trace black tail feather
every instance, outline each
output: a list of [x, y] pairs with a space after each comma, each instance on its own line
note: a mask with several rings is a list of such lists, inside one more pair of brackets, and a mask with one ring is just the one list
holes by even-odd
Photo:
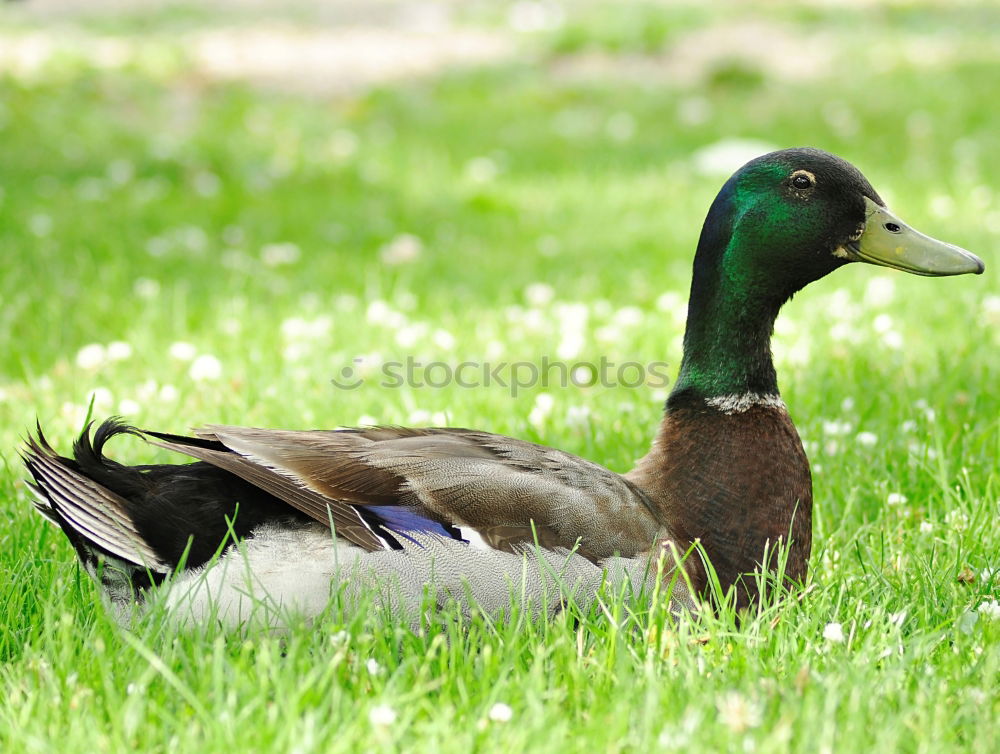
[[[166, 574], [183, 562], [186, 567], [200, 567], [236, 537], [244, 538], [265, 521], [303, 517], [282, 502], [231, 473], [204, 462], [129, 466], [110, 460], [103, 453], [108, 442], [117, 435], [143, 436], [142, 432], [116, 417], [105, 421], [95, 428], [90, 423], [74, 444], [73, 458], [57, 455], [38, 426], [36, 436], [29, 437], [21, 455], [33, 479], [29, 484], [38, 496], [35, 508], [62, 528], [86, 565], [91, 566], [100, 556]], [[193, 444], [215, 447], [216, 443], [194, 439]]]

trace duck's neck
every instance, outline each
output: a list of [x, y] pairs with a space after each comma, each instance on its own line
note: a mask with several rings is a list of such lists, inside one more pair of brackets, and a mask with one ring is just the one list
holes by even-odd
[[777, 396], [778, 390], [770, 343], [775, 319], [784, 300], [778, 296], [762, 294], [744, 281], [726, 279], [725, 269], [700, 270], [696, 267], [692, 285], [684, 343], [684, 353], [679, 375], [671, 397], [683, 394], [697, 396], [706, 400], [746, 395], [759, 396]]

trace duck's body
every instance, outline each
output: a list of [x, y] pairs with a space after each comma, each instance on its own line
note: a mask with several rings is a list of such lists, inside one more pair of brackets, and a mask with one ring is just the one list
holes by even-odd
[[[337, 591], [354, 600], [372, 590], [394, 610], [414, 618], [423, 599], [474, 604], [494, 615], [510, 607], [512, 597], [532, 612], [559, 610], [568, 596], [586, 604], [607, 578], [617, 587], [653, 591], [662, 548], [668, 572], [674, 567], [670, 533], [657, 518], [648, 496], [623, 476], [561, 451], [488, 433], [459, 429], [380, 428], [330, 431], [294, 431], [210, 426], [192, 439], [146, 432], [153, 443], [203, 460], [175, 466], [123, 467], [103, 457], [103, 445], [116, 434], [136, 431], [111, 420], [77, 442], [73, 459], [57, 457], [41, 435], [29, 442], [26, 459], [34, 478], [40, 510], [63, 527], [90, 573], [99, 579], [117, 614], [125, 623], [142, 593], [152, 587], [182, 621], [243, 623], [256, 608], [270, 621], [280, 615], [276, 605], [308, 617], [318, 614]], [[678, 606], [694, 607], [686, 578], [679, 574], [667, 586]], [[238, 540], [242, 547], [219, 548]]]
[[[726, 183], [708, 214], [696, 256], [682, 366], [652, 450], [625, 476], [558, 450], [473, 430], [379, 428], [335, 431], [293, 431], [211, 426], [190, 438], [133, 430], [111, 422], [78, 440], [73, 460], [56, 455], [40, 435], [24, 453], [44, 514], [62, 527], [123, 618], [155, 593], [175, 616], [202, 622], [214, 616], [233, 624], [245, 621], [254, 603], [284, 606], [308, 617], [319, 614], [336, 590], [356, 595], [373, 589], [386, 596], [392, 608], [414, 613], [430, 588], [438, 600], [457, 600], [498, 614], [518, 598], [534, 611], [558, 611], [567, 592], [585, 603], [605, 580], [670, 594], [675, 607], [692, 607], [707, 586], [703, 556], [707, 556], [724, 588], [734, 587], [739, 606], [755, 599], [755, 581], [742, 576], [774, 567], [773, 553], [781, 542], [788, 548], [784, 574], [794, 582], [805, 578], [810, 549], [812, 493], [809, 464], [776, 384], [769, 339], [779, 309], [798, 289], [850, 261], [868, 261], [931, 276], [983, 271], [982, 261], [961, 250], [915, 233], [893, 217], [861, 174], [847, 163], [816, 149], [780, 151], [748, 163]], [[176, 466], [123, 467], [103, 458], [103, 444], [118, 432], [132, 432], [199, 461]]]

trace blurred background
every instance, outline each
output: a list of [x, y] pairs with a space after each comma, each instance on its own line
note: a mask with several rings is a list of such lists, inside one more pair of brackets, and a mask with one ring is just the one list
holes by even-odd
[[[530, 390], [515, 399], [506, 390], [384, 389], [371, 380], [349, 393], [329, 384], [347, 368], [372, 376], [386, 360], [412, 356], [427, 360], [656, 359], [678, 364], [691, 259], [704, 214], [724, 178], [747, 159], [774, 148], [814, 144], [857, 163], [894, 209], [917, 227], [980, 253], [989, 268], [984, 278], [931, 281], [854, 265], [798, 297], [780, 322], [775, 348], [784, 391], [813, 422], [817, 448], [828, 444], [821, 423], [845, 395], [879, 401], [877, 385], [894, 384], [900, 422], [945, 379], [951, 362], [962, 362], [964, 412], [997, 377], [998, 288], [992, 273], [1000, 231], [1000, 6], [994, 2], [450, 2], [25, 0], [0, 4], [0, 382], [2, 446], [9, 449], [38, 414], [58, 439], [77, 431], [93, 398], [97, 415], [116, 413], [176, 432], [203, 421], [332, 426], [367, 422], [471, 424], [564, 444], [626, 467], [644, 445], [664, 390], [602, 389]], [[590, 423], [591, 411], [613, 418]]]

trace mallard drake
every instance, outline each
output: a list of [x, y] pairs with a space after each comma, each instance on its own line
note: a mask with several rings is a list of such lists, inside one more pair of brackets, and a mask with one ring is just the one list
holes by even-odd
[[[387, 588], [392, 609], [417, 611], [430, 587], [438, 597], [499, 614], [517, 593], [538, 611], [556, 611], [561, 601], [544, 599], [554, 580], [585, 601], [609, 578], [641, 585], [669, 583], [672, 606], [693, 608], [707, 589], [706, 557], [723, 587], [734, 591], [737, 605], [747, 606], [757, 595], [753, 573], [774, 568], [775, 547], [784, 542], [787, 579], [802, 582], [810, 555], [812, 494], [809, 462], [778, 390], [769, 341], [779, 309], [795, 292], [846, 264], [860, 261], [933, 277], [984, 272], [984, 262], [965, 250], [922, 235], [893, 215], [863, 175], [848, 162], [818, 149], [798, 148], [769, 153], [746, 164], [725, 183], [708, 212], [696, 251], [681, 368], [651, 449], [626, 475], [548, 447], [471, 429], [382, 427], [307, 432], [210, 425], [189, 437], [135, 429], [112, 418], [76, 441], [72, 459], [56, 454], [39, 430], [22, 451], [40, 512], [60, 526], [123, 622], [140, 606], [162, 599], [169, 613], [185, 621], [241, 624], [261, 600], [309, 618], [321, 613], [338, 587], [354, 593]], [[123, 466], [104, 457], [104, 445], [118, 434], [134, 434], [197, 461], [177, 465]]]

